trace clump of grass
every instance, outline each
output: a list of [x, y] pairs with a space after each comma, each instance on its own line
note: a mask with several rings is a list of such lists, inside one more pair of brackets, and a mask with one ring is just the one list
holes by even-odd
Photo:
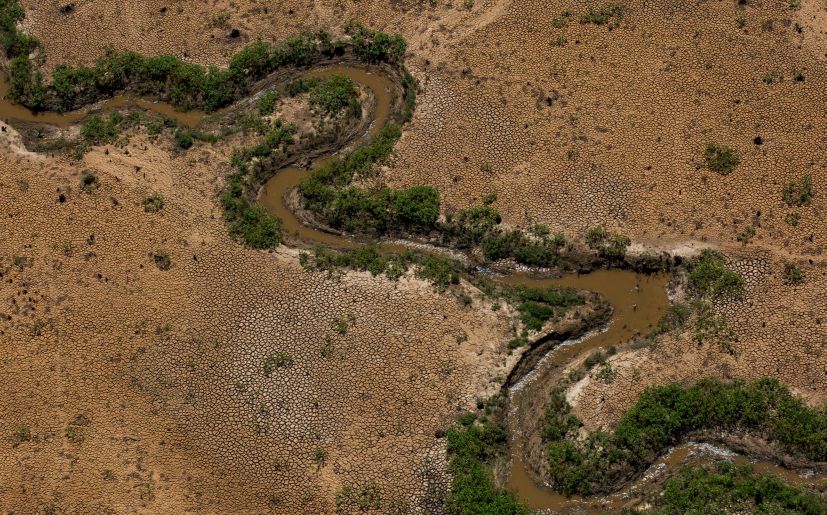
[[736, 235], [736, 240], [740, 242], [745, 245], [751, 242], [753, 238], [756, 234], [756, 227], [751, 225], [746, 227]]
[[708, 143], [705, 149], [704, 155], [706, 166], [711, 170], [723, 175], [727, 175], [731, 173], [740, 162], [740, 158], [738, 152], [734, 149], [728, 146], [715, 143]]
[[801, 214], [797, 212], [792, 212], [785, 215], [785, 223], [793, 227], [797, 226], [800, 222], [801, 218]]
[[624, 11], [623, 7], [617, 4], [613, 4], [609, 6], [598, 10], [591, 10], [583, 14], [580, 19], [580, 23], [585, 24], [605, 25], [611, 22], [611, 26], [618, 27], [624, 15]]
[[270, 378], [275, 370], [282, 368], [288, 368], [292, 366], [294, 362], [292, 355], [286, 352], [279, 351], [277, 352], [271, 353], [264, 357], [262, 361], [262, 370], [265, 377]]
[[280, 96], [278, 90], [272, 89], [260, 95], [258, 102], [258, 109], [259, 115], [264, 116], [270, 114], [274, 111], [276, 103], [279, 99]]
[[110, 114], [108, 118], [105, 119], [98, 115], [91, 116], [84, 124], [81, 128], [80, 134], [82, 139], [88, 143], [94, 145], [100, 145], [113, 142], [116, 138], [118, 134], [120, 125], [124, 118], [120, 113], [116, 112]]
[[17, 427], [14, 431], [11, 436], [11, 441], [12, 447], [17, 447], [23, 443], [28, 442], [32, 440], [32, 435], [31, 430], [28, 426], [22, 425]]
[[626, 236], [620, 233], [613, 233], [608, 231], [605, 227], [599, 226], [588, 230], [585, 237], [587, 243], [590, 248], [596, 250], [601, 257], [612, 260], [619, 260], [625, 257], [627, 247], [631, 244], [631, 240]]
[[156, 213], [160, 211], [164, 206], [165, 202], [163, 197], [158, 193], [154, 193], [142, 199], [142, 203], [144, 211], [148, 213]]
[[799, 285], [804, 283], [806, 277], [804, 273], [796, 263], [788, 261], [784, 263], [784, 269], [783, 276], [785, 284], [792, 285]]
[[81, 175], [79, 183], [79, 189], [86, 193], [92, 193], [98, 188], [100, 183], [98, 177], [94, 173], [90, 172], [86, 172]]
[[521, 321], [527, 329], [537, 331], [541, 329], [546, 322], [552, 318], [561, 314], [571, 307], [584, 304], [585, 298], [578, 290], [571, 288], [558, 287], [542, 288], [514, 287], [509, 293], [518, 302], [517, 309], [521, 316]]
[[799, 207], [805, 206], [810, 204], [814, 196], [811, 177], [807, 174], [798, 181], [791, 181], [785, 184], [782, 189], [782, 197], [787, 205]]

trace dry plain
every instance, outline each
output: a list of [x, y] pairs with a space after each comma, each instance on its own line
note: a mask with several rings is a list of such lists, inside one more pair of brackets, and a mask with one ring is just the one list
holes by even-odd
[[[377, 488], [385, 511], [415, 512], [426, 502], [428, 478], [445, 470], [440, 434], [461, 412], [497, 390], [515, 359], [506, 352], [512, 324], [508, 310], [495, 311], [469, 283], [459, 286], [474, 298], [470, 306], [414, 277], [395, 282], [358, 271], [335, 278], [301, 268], [297, 250], [283, 245], [273, 252], [248, 250], [228, 237], [217, 198], [228, 168], [232, 141], [179, 152], [167, 141], [135, 132], [126, 145], [95, 147], [81, 159], [28, 153], [10, 136], [0, 155], [0, 342], [0, 435], [11, 435], [22, 425], [31, 429], [31, 440], [0, 452], [0, 509], [10, 512], [332, 512], [344, 486]], [[420, 84], [417, 107], [382, 178], [392, 186], [433, 185], [441, 192], [444, 211], [470, 207], [492, 191], [505, 222], [517, 228], [536, 221], [579, 241], [588, 228], [601, 224], [630, 236], [635, 247], [688, 255], [705, 246], [720, 249], [746, 278], [746, 298], [719, 306], [736, 337], [731, 349], [694, 342], [690, 332], [667, 335], [656, 348], [622, 352], [613, 359], [617, 375], [613, 382], [584, 381], [572, 403], [588, 428], [613, 423], [646, 386], [705, 377], [776, 377], [815, 406], [827, 401], [825, 221], [827, 174], [827, 7], [819, 0], [802, 0], [796, 9], [787, 0], [624, 2], [625, 15], [615, 27], [555, 22], [567, 10], [577, 15], [602, 3], [521, 0], [431, 1], [163, 1], [79, 0], [64, 15], [61, 2], [24, 0], [23, 29], [43, 41], [48, 66], [91, 63], [108, 48], [172, 54], [205, 65], [224, 66], [239, 48], [259, 38], [271, 41], [313, 27], [339, 34], [348, 17], [408, 39], [407, 65]], [[711, 141], [737, 148], [742, 162], [726, 177], [704, 166], [704, 146]], [[782, 185], [810, 175], [816, 195], [807, 207], [789, 207], [781, 197]], [[290, 353], [292, 364], [273, 379], [260, 376], [260, 362], [271, 352]], [[150, 192], [161, 192], [167, 203], [161, 213], [145, 213], [140, 202]], [[784, 283], [784, 262], [796, 262], [807, 278], [800, 286]], [[101, 181], [93, 195], [78, 190], [80, 175], [92, 169]], [[152, 255], [168, 251], [173, 267], [159, 271]], [[756, 233], [748, 244], [735, 239], [749, 225]], [[226, 23], [214, 24], [215, 13], [228, 13]]]

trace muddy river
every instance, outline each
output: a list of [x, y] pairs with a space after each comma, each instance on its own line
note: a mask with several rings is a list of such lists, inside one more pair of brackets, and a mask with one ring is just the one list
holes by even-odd
[[[588, 335], [575, 342], [566, 342], [551, 350], [527, 376], [511, 389], [512, 412], [509, 416], [509, 428], [514, 436], [511, 473], [507, 484], [525, 504], [535, 509], [550, 509], [555, 511], [600, 512], [617, 509], [625, 505], [634, 486], [620, 493], [597, 499], [566, 498], [534, 482], [523, 461], [524, 441], [523, 422], [538, 415], [539, 406], [523, 406], [523, 398], [543, 399], [554, 373], [576, 358], [594, 349], [622, 344], [652, 329], [668, 305], [666, 286], [668, 278], [665, 274], [645, 275], [623, 270], [601, 270], [585, 275], [570, 275], [557, 279], [541, 279], [520, 273], [497, 279], [503, 283], [533, 287], [568, 286], [600, 293], [614, 308], [612, 321], [606, 330]], [[285, 197], [309, 171], [303, 168], [288, 167], [278, 171], [261, 189], [258, 199], [268, 211], [279, 218], [286, 233], [303, 241], [344, 248], [354, 247], [359, 243], [350, 238], [329, 233], [304, 225], [285, 204]], [[389, 119], [393, 100], [394, 82], [384, 74], [372, 73], [369, 69], [332, 64], [307, 73], [313, 76], [345, 75], [370, 90], [375, 98], [374, 117], [367, 131], [350, 144], [357, 145], [376, 135]], [[77, 123], [89, 114], [90, 109], [66, 113], [35, 113], [4, 98], [8, 88], [7, 78], [0, 74], [0, 119], [44, 123], [63, 128]], [[675, 448], [650, 468], [646, 478], [683, 463], [688, 459], [729, 459], [742, 464], [748, 460], [723, 449], [691, 443]], [[136, 106], [176, 119], [179, 124], [196, 127], [206, 114], [198, 111], [180, 112], [167, 104], [125, 95], [119, 95], [94, 106], [93, 111], [105, 111], [127, 106]], [[756, 463], [755, 469], [776, 474], [793, 483], [823, 484], [824, 478], [807, 478], [769, 463]], [[380, 246], [383, 252], [397, 252], [408, 247], [400, 244], [387, 243]], [[319, 166], [337, 157], [334, 153], [314, 161], [313, 166]]]

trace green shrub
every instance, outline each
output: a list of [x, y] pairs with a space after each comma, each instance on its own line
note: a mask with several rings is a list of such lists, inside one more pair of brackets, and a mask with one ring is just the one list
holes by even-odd
[[388, 34], [371, 30], [356, 21], [351, 21], [346, 24], [345, 29], [346, 33], [351, 36], [355, 51], [362, 58], [370, 62], [376, 63], [384, 61], [387, 62], [401, 62], [404, 57], [406, 46], [406, 42], [401, 36]]
[[576, 289], [559, 287], [542, 288], [514, 287], [510, 293], [519, 303], [516, 308], [520, 313], [522, 322], [527, 329], [536, 331], [541, 329], [545, 322], [557, 315], [561, 314], [571, 307], [584, 304], [585, 299]]
[[583, 14], [580, 19], [580, 23], [585, 24], [605, 25], [611, 22], [614, 27], [619, 26], [620, 21], [624, 15], [624, 11], [622, 6], [615, 4], [613, 4], [605, 8], [598, 10], [592, 10]]
[[799, 207], [809, 205], [811, 202], [814, 195], [813, 191], [811, 177], [807, 175], [797, 182], [793, 181], [786, 183], [782, 189], [782, 199], [790, 206], [795, 206]]
[[193, 137], [191, 131], [180, 129], [175, 131], [174, 135], [174, 139], [177, 146], [181, 149], [185, 150], [191, 148], [193, 144]]
[[270, 353], [263, 358], [262, 363], [262, 370], [265, 377], [270, 378], [275, 370], [281, 368], [288, 368], [292, 366], [294, 362], [292, 355], [290, 353], [278, 351], [278, 352]]
[[445, 288], [453, 284], [459, 284], [460, 280], [460, 270], [457, 263], [449, 259], [432, 256], [425, 256], [419, 263], [416, 272], [417, 277], [430, 281], [439, 288]]
[[264, 116], [270, 114], [274, 111], [276, 103], [279, 99], [279, 94], [277, 90], [273, 89], [264, 93], [259, 97], [258, 104], [258, 110], [260, 115]]
[[80, 132], [82, 138], [91, 145], [100, 145], [110, 143], [117, 137], [120, 123], [123, 121], [123, 117], [118, 113], [112, 113], [107, 119], [103, 119], [100, 115], [92, 115], [83, 125]]
[[704, 156], [707, 167], [712, 170], [722, 175], [727, 175], [733, 171], [740, 162], [740, 158], [738, 152], [732, 148], [728, 146], [715, 143], [708, 143], [705, 149]]
[[474, 417], [464, 418], [461, 425], [452, 428], [447, 431], [447, 450], [449, 457], [449, 468], [452, 477], [451, 490], [447, 504], [448, 512], [465, 515], [488, 514], [509, 515], [526, 514], [530, 513], [529, 509], [521, 504], [512, 492], [495, 487], [490, 467], [504, 454], [508, 444], [507, 434], [502, 426], [491, 422], [483, 423], [475, 422]]
[[99, 180], [97, 176], [93, 173], [89, 172], [84, 172], [81, 176], [79, 183], [79, 189], [86, 193], [91, 193], [95, 191], [99, 186]]
[[788, 485], [779, 477], [764, 473], [754, 473], [749, 465], [738, 466], [726, 461], [721, 461], [712, 466], [706, 466], [691, 464], [681, 467], [676, 474], [666, 480], [661, 495], [653, 496], [649, 500], [652, 506], [641, 513], [775, 513], [822, 514], [827, 512], [827, 504], [817, 495], [810, 493], [799, 487]]
[[339, 75], [334, 75], [323, 79], [310, 89], [309, 101], [311, 105], [317, 108], [324, 113], [331, 116], [334, 116], [345, 110], [352, 117], [359, 112], [358, 91], [354, 83], [350, 78]]
[[631, 244], [631, 240], [625, 235], [618, 233], [611, 233], [605, 227], [599, 226], [588, 230], [585, 238], [589, 247], [598, 251], [598, 255], [605, 259], [614, 260], [622, 260], [625, 256], [627, 247]]
[[723, 296], [738, 296], [743, 292], [744, 280], [742, 276], [728, 268], [720, 254], [710, 249], [704, 249], [699, 256], [688, 263], [688, 283], [691, 289], [700, 295], [715, 298]]
[[268, 213], [264, 208], [259, 205], [251, 203], [245, 195], [245, 188], [242, 171], [229, 176], [221, 200], [221, 204], [224, 211], [224, 218], [230, 234], [252, 248], [257, 249], [266, 249], [275, 248], [281, 241], [281, 230], [279, 221]]
[[606, 492], [643, 472], [662, 454], [671, 447], [680, 443], [686, 435], [700, 431], [729, 432], [750, 432], [777, 444], [783, 451], [815, 461], [827, 460], [827, 412], [810, 408], [774, 379], [764, 379], [752, 382], [736, 381], [729, 383], [707, 379], [689, 387], [683, 387], [676, 384], [646, 389], [631, 408], [622, 417], [611, 434], [593, 430], [583, 440], [578, 436], [579, 420], [573, 419], [567, 402], [553, 391], [543, 420], [551, 483], [562, 493], [588, 495], [598, 492]]
[[142, 200], [142, 204], [145, 212], [150, 213], [156, 213], [160, 211], [164, 206], [165, 200], [159, 193], [154, 193], [147, 197]]
[[797, 285], [802, 284], [805, 280], [805, 274], [801, 270], [796, 263], [792, 262], [784, 262], [784, 271], [783, 275], [785, 283], [789, 285]]

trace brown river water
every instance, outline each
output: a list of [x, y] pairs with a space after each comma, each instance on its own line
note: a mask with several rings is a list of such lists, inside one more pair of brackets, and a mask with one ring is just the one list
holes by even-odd
[[[645, 275], [623, 270], [601, 270], [583, 275], [568, 275], [558, 279], [543, 279], [520, 273], [497, 279], [503, 283], [533, 287], [568, 286], [600, 293], [614, 308], [612, 321], [606, 330], [590, 335], [575, 342], [558, 345], [543, 358], [533, 372], [512, 389], [512, 403], [519, 412], [522, 395], [530, 388], [548, 388], [544, 381], [552, 371], [595, 349], [624, 343], [652, 329], [669, 303], [666, 293], [667, 274]], [[512, 417], [510, 428], [514, 435], [512, 465], [508, 486], [530, 508], [597, 513], [618, 509], [628, 502], [629, 490], [599, 499], [566, 498], [533, 481], [521, 457], [522, 439], [519, 426]], [[280, 219], [285, 232], [304, 241], [343, 248], [353, 248], [359, 244], [354, 239], [329, 233], [304, 225], [285, 204], [285, 197], [309, 171], [303, 168], [286, 167], [275, 174], [260, 190], [259, 200], [269, 212]], [[367, 69], [342, 65], [330, 65], [308, 72], [312, 76], [344, 75], [370, 89], [376, 100], [373, 120], [367, 131], [353, 142], [353, 147], [375, 136], [388, 121], [393, 100], [394, 82], [384, 74], [371, 72]], [[0, 119], [43, 123], [61, 127], [74, 125], [90, 114], [87, 109], [66, 113], [34, 113], [24, 107], [12, 103], [5, 98], [8, 87], [7, 77], [0, 75]], [[107, 111], [126, 106], [137, 106], [177, 120], [182, 125], [196, 127], [206, 114], [199, 111], [182, 112], [163, 102], [156, 102], [127, 95], [118, 95], [95, 106], [95, 111]], [[748, 462], [746, 458], [709, 446], [687, 444], [678, 447], [657, 462], [649, 471], [673, 468], [692, 456], [718, 456], [740, 463]], [[824, 484], [825, 478], [807, 478], [770, 463], [759, 462], [752, 465], [757, 471], [774, 473], [795, 484]], [[410, 248], [402, 244], [382, 243], [379, 248], [385, 253]], [[336, 158], [336, 153], [314, 161], [313, 166], [318, 166]]]

